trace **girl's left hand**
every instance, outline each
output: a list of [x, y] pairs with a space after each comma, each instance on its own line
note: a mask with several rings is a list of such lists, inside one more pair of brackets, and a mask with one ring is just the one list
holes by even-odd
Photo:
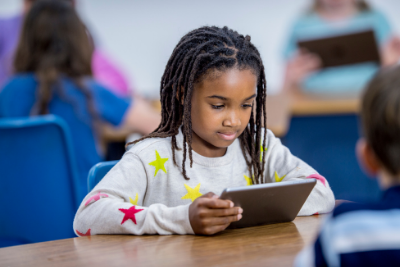
[[212, 235], [218, 232], [222, 231], [228, 227], [231, 222], [237, 221], [241, 219], [243, 210], [239, 207], [234, 207], [233, 202], [226, 200], [219, 199], [219, 197], [213, 193], [210, 192], [196, 199], [189, 207], [189, 219], [193, 230], [195, 234]]

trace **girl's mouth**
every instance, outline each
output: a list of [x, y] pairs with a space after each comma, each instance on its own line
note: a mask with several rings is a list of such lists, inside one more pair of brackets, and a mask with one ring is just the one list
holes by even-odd
[[236, 136], [236, 132], [227, 132], [221, 133], [223, 132], [217, 132], [217, 133], [219, 136], [221, 138], [228, 141], [234, 140]]

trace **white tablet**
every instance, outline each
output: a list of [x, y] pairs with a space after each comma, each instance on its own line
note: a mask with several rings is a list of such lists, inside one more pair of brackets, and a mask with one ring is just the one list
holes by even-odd
[[276, 223], [293, 221], [310, 194], [316, 183], [316, 179], [304, 179], [306, 180], [281, 182], [230, 188], [226, 188], [221, 194], [220, 199], [227, 199], [232, 201], [235, 206], [240, 206], [243, 210], [242, 218], [239, 221], [231, 223], [228, 228], [237, 228]]

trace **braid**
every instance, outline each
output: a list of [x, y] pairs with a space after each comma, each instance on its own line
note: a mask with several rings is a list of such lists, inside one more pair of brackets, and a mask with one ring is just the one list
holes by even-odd
[[239, 138], [241, 148], [254, 184], [264, 182], [265, 149], [261, 156], [261, 146], [265, 148], [266, 140], [266, 134], [262, 135], [262, 127], [266, 125], [266, 84], [264, 67], [258, 50], [251, 42], [250, 36], [244, 36], [226, 27], [220, 28], [214, 27], [202, 27], [186, 34], [178, 43], [169, 59], [160, 83], [161, 111], [162, 118], [160, 124], [156, 130], [148, 135], [126, 145], [134, 144], [148, 138], [162, 138], [171, 137], [171, 144], [174, 165], [178, 165], [175, 158], [175, 151], [180, 149], [176, 141], [176, 137], [182, 125], [183, 141], [182, 146], [183, 150], [182, 175], [188, 181], [185, 164], [188, 155], [191, 168], [193, 163], [192, 148], [191, 102], [194, 85], [210, 73], [214, 71], [223, 71], [234, 68], [251, 70], [257, 77], [257, 94], [255, 106], [252, 110], [249, 123]]

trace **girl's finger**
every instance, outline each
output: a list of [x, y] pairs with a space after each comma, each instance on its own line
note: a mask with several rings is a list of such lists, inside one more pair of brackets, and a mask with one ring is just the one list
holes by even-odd
[[229, 216], [221, 217], [213, 217], [206, 219], [205, 220], [205, 224], [209, 226], [222, 225], [230, 224], [230, 223], [238, 221], [242, 218], [242, 214], [238, 214], [238, 215]]
[[207, 216], [210, 217], [223, 217], [236, 215], [241, 214], [243, 213], [243, 209], [239, 207], [232, 207], [234, 208], [222, 209], [209, 209], [207, 212]]
[[228, 200], [223, 200], [216, 198], [205, 198], [204, 200], [203, 198], [201, 205], [212, 209], [223, 209], [232, 208], [234, 205], [232, 201]]

